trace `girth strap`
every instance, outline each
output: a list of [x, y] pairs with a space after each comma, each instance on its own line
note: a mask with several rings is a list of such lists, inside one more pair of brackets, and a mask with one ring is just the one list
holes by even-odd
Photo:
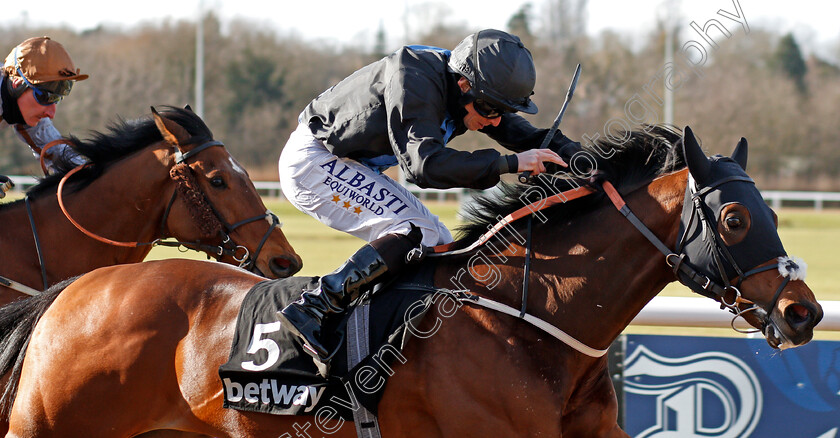
[[[369, 325], [370, 303], [366, 302], [355, 307], [350, 316], [347, 323], [347, 350], [348, 370], [353, 368], [369, 355]], [[381, 433], [376, 415], [360, 404], [357, 409], [353, 410], [353, 417], [356, 430], [359, 438], [381, 438]]]

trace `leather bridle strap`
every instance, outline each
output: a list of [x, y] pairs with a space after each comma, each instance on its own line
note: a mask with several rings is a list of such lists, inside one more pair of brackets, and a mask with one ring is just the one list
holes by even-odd
[[465, 248], [454, 250], [456, 242], [437, 246], [430, 248], [427, 257], [438, 257], [450, 255], [455, 255], [467, 253], [481, 246], [492, 238], [497, 233], [508, 225], [517, 220], [535, 213], [557, 204], [564, 203], [594, 193], [594, 189], [587, 187], [577, 187], [577, 188], [558, 193], [545, 199], [543, 202], [536, 202], [525, 206], [507, 215], [500, 221], [473, 243]]
[[[631, 211], [611, 183], [605, 181], [602, 186], [604, 190], [617, 209], [661, 252], [666, 256], [666, 263], [673, 268], [675, 274], [682, 273], [693, 283], [702, 287], [703, 295], [719, 301], [722, 308], [727, 308], [737, 316], [746, 311], [740, 311], [737, 306], [742, 303], [749, 304], [759, 308], [757, 304], [741, 297], [738, 287], [750, 275], [778, 268], [774, 265], [771, 265], [755, 268], [745, 273], [735, 264], [734, 258], [723, 248], [717, 239], [713, 240], [715, 260], [719, 270], [723, 273], [722, 261], [717, 257], [717, 250], [723, 250], [727, 260], [734, 268], [738, 274], [738, 281], [737, 286], [730, 285], [725, 274], [721, 274], [726, 285], [722, 286], [713, 281], [710, 277], [706, 276], [684, 263], [685, 254], [677, 254], [664, 245]], [[768, 307], [763, 309], [769, 314], [790, 279], [788, 276], [779, 287]], [[708, 226], [707, 220], [702, 212], [700, 197], [696, 196], [693, 208], [697, 211], [704, 226]], [[721, 180], [715, 186], [731, 181], [752, 181], [739, 177]], [[727, 302], [726, 297], [728, 292], [735, 294], [731, 303]], [[690, 287], [678, 274], [678, 280]], [[681, 248], [685, 233], [680, 240], [678, 247]]]
[[181, 153], [179, 149], [176, 146], [176, 164], [180, 164], [191, 158], [204, 150], [214, 146], [219, 146], [224, 147], [224, 145], [221, 141], [213, 140], [196, 147], [185, 153]]
[[[83, 164], [71, 170], [63, 176], [59, 183], [57, 191], [57, 198], [60, 209], [65, 216], [77, 229], [95, 240], [114, 246], [135, 248], [148, 245], [181, 246], [184, 242], [176, 242], [176, 244], [165, 244], [160, 238], [150, 242], [129, 242], [117, 241], [100, 236], [86, 229], [72, 217], [63, 202], [63, 189], [66, 182], [74, 174], [89, 166], [91, 164]], [[222, 142], [213, 140], [205, 143], [183, 154], [177, 152], [176, 162], [179, 164], [210, 147], [217, 146], [224, 146]], [[168, 203], [161, 226], [163, 228], [177, 194], [177, 189]], [[195, 245], [203, 250], [211, 250], [208, 252], [214, 252], [218, 251], [221, 255], [222, 247], [203, 245], [196, 243]]]
[[679, 271], [687, 274], [689, 278], [697, 284], [701, 285], [703, 289], [714, 295], [706, 295], [710, 297], [723, 297], [725, 293], [725, 289], [716, 284], [709, 278], [701, 274], [683, 262], [684, 258], [684, 254], [677, 254], [671, 250], [655, 235], [651, 232], [629, 208], [613, 185], [608, 181], [604, 181], [602, 187], [617, 210], [651, 243], [662, 253], [665, 255], [666, 263], [674, 269], [675, 274]]
[[523, 287], [521, 308], [519, 316], [520, 318], [524, 319], [527, 314], [527, 307], [529, 287], [530, 269], [531, 265], [532, 239], [532, 228], [533, 216], [529, 215], [527, 223], [527, 230], [524, 267], [523, 280]]
[[144, 243], [136, 242], [128, 242], [116, 241], [102, 237], [86, 229], [72, 217], [63, 202], [63, 187], [67, 180], [74, 174], [89, 166], [89, 164], [83, 164], [71, 170], [64, 175], [58, 184], [57, 193], [57, 201], [62, 212], [69, 221], [80, 231], [86, 235], [96, 240], [110, 245], [122, 247], [129, 247], [133, 248], [146, 245], [152, 245], [156, 242], [148, 242]]
[[48, 283], [46, 269], [43, 254], [40, 243], [40, 240], [37, 231], [31, 206], [30, 198], [27, 194], [25, 197], [25, 204], [36, 247], [36, 250], [39, 261], [44, 289], [45, 290], [49, 287]]
[[670, 249], [654, 235], [628, 207], [621, 196], [610, 182], [604, 181], [602, 185], [605, 192], [618, 211], [653, 244], [661, 252], [667, 255], [673, 253]]
[[[174, 247], [184, 247], [213, 254], [218, 257], [229, 255], [244, 268], [250, 266], [253, 271], [255, 267], [254, 262], [258, 257], [265, 243], [274, 229], [280, 222], [277, 216], [267, 209], [264, 214], [245, 219], [230, 225], [223, 220], [216, 209], [205, 199], [209, 207], [222, 224], [226, 231], [219, 231], [224, 245], [208, 245], [197, 242], [170, 241], [159, 239], [154, 242], [155, 245]], [[236, 245], [228, 235], [236, 229], [247, 224], [266, 218], [271, 217], [270, 226], [262, 238], [255, 253], [251, 255], [245, 247]], [[166, 222], [179, 192], [176, 189], [167, 205], [161, 222], [159, 235], [166, 236]], [[236, 253], [240, 247], [245, 251], [241, 257], [237, 257]]]
[[[57, 191], [57, 198], [60, 209], [67, 219], [80, 231], [89, 237], [101, 242], [114, 246], [134, 248], [149, 245], [156, 245], [160, 243], [160, 239], [150, 242], [127, 242], [111, 240], [100, 236], [86, 229], [71, 216], [65, 206], [63, 200], [63, 188], [65, 183], [74, 174], [91, 165], [89, 163], [80, 165], [66, 173], [60, 180]], [[222, 142], [214, 140], [205, 143], [183, 154], [176, 148], [176, 163], [179, 164], [210, 147], [217, 146], [224, 146]], [[167, 206], [164, 223], [176, 196], [177, 191], [175, 191]]]
[[65, 144], [70, 143], [68, 139], [61, 138], [61, 139], [54, 140], [46, 144], [43, 148], [38, 151], [39, 155], [39, 161], [44, 175], [49, 175], [49, 170], [46, 165], [46, 157], [52, 155], [47, 151], [51, 148], [60, 144]]
[[245, 268], [249, 266], [251, 270], [257, 269], [255, 261], [259, 258], [259, 255], [265, 244], [276, 226], [280, 224], [279, 218], [275, 214], [268, 210], [267, 210], [265, 215], [252, 218], [251, 220], [242, 221], [234, 225], [234, 227], [266, 217], [266, 216], [271, 218], [271, 222], [269, 228], [263, 236], [254, 254], [249, 257], [246, 261], [243, 261], [241, 267]]
[[615, 207], [642, 235], [662, 253], [665, 255], [666, 263], [673, 268], [675, 275], [679, 272], [683, 273], [693, 282], [702, 286], [703, 290], [707, 292], [705, 295], [710, 298], [723, 297], [726, 290], [715, 283], [709, 278], [701, 274], [688, 265], [683, 263], [685, 254], [677, 254], [666, 246], [630, 209], [626, 204], [618, 192], [610, 182], [606, 181], [601, 185], [604, 191]]

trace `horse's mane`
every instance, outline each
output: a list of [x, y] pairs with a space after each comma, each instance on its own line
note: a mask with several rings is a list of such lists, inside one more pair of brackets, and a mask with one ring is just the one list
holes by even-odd
[[[151, 115], [132, 120], [125, 120], [119, 117], [108, 125], [108, 133], [93, 131], [88, 139], [82, 140], [74, 136], [67, 137], [73, 149], [87, 158], [92, 165], [74, 175], [72, 189], [77, 190], [83, 188], [99, 177], [112, 164], [152, 144], [162, 141], [162, 136]], [[213, 134], [199, 116], [190, 110], [166, 106], [161, 115], [174, 121], [186, 129], [196, 143], [207, 141], [213, 139]], [[44, 193], [54, 193], [60, 179], [77, 165], [61, 158], [54, 161], [54, 173], [42, 179], [26, 192], [30, 197], [35, 198]]]
[[[584, 149], [597, 163], [597, 168], [602, 173], [599, 177], [608, 180], [622, 193], [627, 193], [649, 183], [657, 177], [686, 167], [681, 146], [682, 132], [676, 127], [665, 125], [647, 125], [641, 130], [618, 133], [623, 141], [601, 138], [596, 141], [596, 145], [584, 145]], [[532, 202], [538, 200], [532, 195], [537, 193], [532, 186], [519, 184], [502, 184], [500, 194], [479, 196], [466, 209], [468, 223], [458, 229], [460, 242], [470, 243], [476, 240], [503, 217], [525, 206], [525, 200]], [[543, 211], [549, 222], [564, 221], [600, 207], [603, 194], [597, 196], [588, 196], [553, 206]], [[578, 178], [563, 178], [552, 181], [553, 187], [543, 184], [539, 184], [548, 196], [584, 185], [589, 183]], [[599, 155], [598, 151], [615, 151], [607, 159]]]

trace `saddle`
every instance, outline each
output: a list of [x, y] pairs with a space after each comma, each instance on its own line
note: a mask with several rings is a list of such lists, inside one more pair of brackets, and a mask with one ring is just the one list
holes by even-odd
[[321, 333], [333, 333], [332, 343], [344, 340], [328, 368], [306, 353], [299, 338], [286, 331], [276, 317], [276, 312], [300, 297], [301, 292], [317, 288], [319, 277], [296, 277], [260, 282], [247, 293], [240, 309], [228, 362], [218, 369], [224, 388], [224, 408], [283, 415], [315, 415], [319, 409], [327, 407], [344, 420], [353, 421], [353, 414], [360, 406], [375, 414], [389, 376], [393, 374], [393, 366], [406, 360], [401, 352], [433, 302], [436, 291], [431, 285], [434, 269], [430, 263], [423, 263], [393, 282], [359, 298], [355, 306], [339, 318], [326, 319]]

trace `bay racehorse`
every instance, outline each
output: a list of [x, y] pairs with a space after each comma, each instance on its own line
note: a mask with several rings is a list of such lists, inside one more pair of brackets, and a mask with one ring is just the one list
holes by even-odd
[[[64, 279], [104, 266], [142, 261], [154, 245], [170, 237], [187, 247], [205, 251], [223, 262], [239, 264], [271, 277], [287, 277], [300, 269], [302, 262], [284, 236], [274, 215], [267, 211], [247, 173], [213, 136], [202, 120], [190, 110], [172, 108], [160, 114], [134, 121], [113, 123], [108, 134], [95, 133], [89, 141], [70, 139], [77, 151], [89, 158], [91, 164], [79, 169], [68, 163], [57, 163], [60, 170], [29, 190], [26, 199], [0, 206], [0, 276], [38, 290]], [[0, 285], [0, 305], [18, 298], [23, 294]]]
[[[506, 198], [482, 201], [458, 251], [442, 257], [427, 257], [424, 262], [435, 267], [434, 286], [443, 292], [416, 329], [421, 336], [411, 340], [394, 366], [378, 411], [383, 437], [627, 437], [618, 426], [616, 397], [607, 369], [606, 349], [651, 298], [677, 276], [694, 290], [712, 297], [762, 331], [771, 347], [784, 349], [807, 343], [823, 313], [795, 261], [784, 254], [771, 211], [745, 172], [747, 144], [743, 138], [731, 157], [706, 158], [688, 127], [681, 149], [679, 132], [663, 126], [632, 133], [624, 144], [599, 143], [587, 159], [604, 173], [603, 192], [557, 203], [567, 192], [536, 198], [532, 194], [554, 188], [574, 188], [575, 181], [541, 180], [541, 185], [512, 189]], [[162, 428], [233, 437], [356, 437], [354, 425], [329, 416], [289, 417], [222, 409], [223, 388], [216, 370], [227, 361], [239, 305], [250, 288], [264, 279], [232, 267], [195, 261], [172, 260], [102, 268], [35, 298], [19, 301], [0, 310], [8, 356], [2, 366], [17, 364], [13, 378], [20, 383], [12, 409], [10, 437], [71, 436], [82, 431], [88, 436], [122, 437]], [[467, 245], [497, 223], [499, 217], [516, 218], [525, 199], [532, 214], [499, 228], [501, 232], [481, 246]], [[18, 346], [28, 344], [23, 357]]]

